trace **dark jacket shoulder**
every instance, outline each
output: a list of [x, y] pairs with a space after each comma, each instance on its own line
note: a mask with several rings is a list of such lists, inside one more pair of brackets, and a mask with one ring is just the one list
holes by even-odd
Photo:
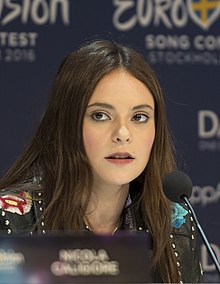
[[174, 251], [177, 260], [177, 264], [183, 283], [197, 283], [202, 282], [202, 278], [203, 272], [199, 258], [199, 254], [197, 236], [196, 231], [196, 225], [192, 216], [191, 212], [185, 204], [174, 204], [172, 215], [172, 220], [173, 232], [171, 235], [172, 243], [172, 247]]

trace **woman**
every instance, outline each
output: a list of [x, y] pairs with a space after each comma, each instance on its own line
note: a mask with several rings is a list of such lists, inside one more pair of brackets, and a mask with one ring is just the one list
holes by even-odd
[[193, 226], [189, 212], [179, 205], [171, 203], [163, 194], [162, 181], [165, 175], [176, 168], [173, 153], [173, 148], [167, 127], [164, 103], [159, 83], [153, 71], [141, 55], [128, 47], [104, 40], [96, 40], [82, 46], [64, 59], [54, 81], [48, 106], [33, 141], [21, 157], [1, 180], [0, 188], [7, 191], [1, 199], [2, 230], [10, 234], [38, 231], [42, 232], [54, 230], [88, 230], [94, 233], [115, 234], [119, 230], [148, 230], [153, 238], [152, 272], [155, 282], [199, 282], [201, 274], [198, 259]]

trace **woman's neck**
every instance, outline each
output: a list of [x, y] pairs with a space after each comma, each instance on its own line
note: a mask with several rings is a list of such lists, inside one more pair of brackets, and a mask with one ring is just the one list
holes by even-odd
[[87, 212], [84, 219], [87, 227], [95, 233], [106, 234], [113, 234], [114, 230], [115, 232], [119, 226], [121, 214], [128, 194], [129, 185], [125, 185], [117, 188], [97, 188], [93, 191], [92, 196], [90, 200], [87, 208]]

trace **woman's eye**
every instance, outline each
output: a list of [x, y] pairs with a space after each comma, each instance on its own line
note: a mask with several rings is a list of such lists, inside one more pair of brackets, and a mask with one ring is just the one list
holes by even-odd
[[147, 122], [149, 118], [149, 116], [145, 114], [137, 114], [133, 116], [132, 119], [133, 121], [142, 122]]
[[95, 112], [97, 113], [93, 113], [91, 117], [93, 117], [91, 118], [97, 121], [103, 121], [110, 120], [110, 117], [106, 114], [102, 112]]

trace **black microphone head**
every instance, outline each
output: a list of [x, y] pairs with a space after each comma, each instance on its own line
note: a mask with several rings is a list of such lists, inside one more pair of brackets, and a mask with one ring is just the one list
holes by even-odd
[[175, 170], [166, 175], [163, 181], [163, 189], [165, 194], [167, 198], [174, 202], [175, 202], [179, 203], [184, 202], [183, 197], [190, 198], [190, 197], [192, 193], [192, 182], [188, 175], [180, 171]]

